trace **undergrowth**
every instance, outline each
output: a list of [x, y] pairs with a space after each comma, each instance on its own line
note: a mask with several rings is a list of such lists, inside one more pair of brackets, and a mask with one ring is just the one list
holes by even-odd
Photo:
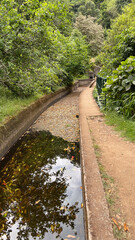
[[121, 115], [119, 115], [115, 112], [107, 112], [106, 110], [105, 114], [106, 122], [107, 124], [115, 127], [115, 130], [121, 132], [121, 136], [124, 137], [129, 140], [133, 142], [135, 142], [135, 121], [134, 121], [127, 119]]
[[42, 96], [41, 94], [37, 94], [37, 95], [25, 98], [15, 97], [11, 91], [1, 86], [0, 87], [0, 125], [2, 125], [7, 121], [13, 116], [14, 116], [20, 112], [18, 111], [20, 111]]
[[[104, 115], [106, 119], [106, 123], [109, 125], [114, 126], [116, 131], [119, 131], [121, 134], [121, 136], [130, 141], [135, 142], [135, 121], [131, 119], [128, 119], [121, 114], [116, 113], [118, 112], [112, 111], [108, 111], [104, 109], [105, 110], [99, 109], [104, 112]], [[93, 91], [93, 96], [98, 105], [99, 105], [97, 101], [98, 97], [96, 86]]]

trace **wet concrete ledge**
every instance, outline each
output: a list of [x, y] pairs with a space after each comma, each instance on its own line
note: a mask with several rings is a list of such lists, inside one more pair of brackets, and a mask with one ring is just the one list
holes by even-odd
[[102, 115], [92, 95], [92, 88], [87, 88], [81, 93], [80, 98], [79, 106], [80, 116], [79, 118], [80, 122], [80, 148], [81, 158], [82, 180], [83, 185], [84, 207], [84, 214], [85, 226], [86, 240], [114, 240], [111, 221], [109, 217], [109, 212], [107, 203], [105, 197], [105, 195], [101, 178], [93, 146], [92, 139], [90, 132], [90, 127], [88, 123], [88, 118], [91, 116], [97, 116]]

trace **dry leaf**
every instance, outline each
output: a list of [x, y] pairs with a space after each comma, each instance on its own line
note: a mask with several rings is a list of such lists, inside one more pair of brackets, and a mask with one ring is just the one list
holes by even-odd
[[129, 231], [128, 226], [127, 227], [126, 222], [124, 225], [124, 229], [126, 232]]
[[75, 160], [74, 159], [74, 156], [72, 156], [71, 161]]
[[80, 189], [82, 189], [82, 186], [80, 186]]
[[2, 185], [6, 186], [6, 183], [4, 179]]
[[70, 149], [66, 148], [65, 147], [64, 151], [68, 151]]
[[64, 206], [63, 206], [59, 209], [62, 210], [64, 209]]
[[63, 206], [59, 209], [62, 210], [66, 210], [64, 211], [68, 210], [66, 208], [66, 206]]
[[34, 203], [37, 204], [42, 200], [39, 200]]
[[117, 222], [113, 217], [112, 220], [115, 224], [117, 227], [118, 225], [118, 223]]
[[70, 238], [74, 238], [75, 240], [76, 237], [72, 235], [69, 235], [66, 237]]
[[83, 208], [83, 202], [81, 205], [81, 208]]
[[112, 220], [117, 227], [119, 231], [121, 229], [117, 222], [113, 217]]
[[51, 227], [52, 232], [54, 232], [54, 226], [52, 224]]

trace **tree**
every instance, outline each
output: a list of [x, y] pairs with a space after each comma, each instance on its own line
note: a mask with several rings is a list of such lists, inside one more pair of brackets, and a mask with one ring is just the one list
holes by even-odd
[[118, 12], [118, 13], [122, 13], [122, 10], [124, 6], [132, 2], [132, 0], [116, 0], [116, 8]]
[[95, 3], [93, 1], [89, 0], [85, 2], [85, 4], [80, 5], [80, 7], [78, 9], [78, 13], [82, 13], [81, 14], [88, 17], [90, 14], [90, 16], [98, 18], [99, 14], [99, 11], [96, 7]]
[[110, 75], [112, 71], [120, 65], [121, 61], [125, 61], [128, 57], [135, 54], [135, 4], [135, 0], [133, 0], [133, 2], [125, 7], [123, 11], [123, 14], [118, 16], [114, 21], [111, 26], [111, 30], [108, 31], [108, 35], [103, 47], [102, 52], [99, 56], [98, 59], [102, 64], [103, 65], [102, 69], [102, 73], [105, 77], [109, 74]]
[[[11, 1], [1, 0], [0, 16], [1, 20], [0, 25], [0, 32], [1, 36], [0, 43], [0, 54], [1, 58], [0, 63], [0, 71], [1, 75], [0, 84], [10, 89], [16, 96], [26, 97], [33, 94], [38, 91], [49, 92], [55, 89], [55, 86], [60, 85], [63, 80], [63, 76], [62, 72], [64, 72], [64, 83], [68, 85], [68, 78], [72, 79], [72, 74], [76, 75], [68, 69], [69, 72], [65, 72], [65, 66], [61, 64], [61, 56], [65, 53], [60, 49], [68, 49], [69, 40], [71, 41], [70, 45], [72, 45], [73, 41], [70, 37], [72, 31], [71, 16], [69, 12], [69, 5], [62, 1], [47, 1], [31, 0], [17, 1], [15, 0]], [[75, 47], [76, 51], [81, 51], [76, 46]], [[78, 56], [79, 52], [74, 53]], [[74, 45], [78, 44], [74, 41]]]
[[100, 8], [100, 17], [98, 21], [101, 25], [102, 23], [103, 28], [109, 29], [110, 28], [112, 19], [116, 18], [117, 14], [117, 12], [115, 6], [108, 6], [108, 4], [104, 1], [105, 2], [101, 3]]
[[103, 42], [104, 36], [102, 26], [96, 23], [94, 18], [90, 16], [87, 17], [87, 18], [81, 14], [76, 18], [75, 27], [78, 28], [81, 33], [85, 36], [86, 36], [86, 39], [89, 44], [90, 48], [90, 52], [92, 56], [97, 55], [101, 49], [102, 44]]

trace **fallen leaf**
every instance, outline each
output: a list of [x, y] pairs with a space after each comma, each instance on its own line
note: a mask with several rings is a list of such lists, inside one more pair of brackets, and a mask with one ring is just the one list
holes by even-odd
[[5, 211], [0, 214], [4, 217], [7, 217], [8, 211]]
[[62, 210], [64, 209], [64, 206], [63, 206], [59, 209]]
[[81, 205], [81, 208], [83, 208], [83, 202]]
[[74, 156], [72, 156], [71, 161], [75, 160], [74, 159]]
[[124, 225], [124, 229], [126, 232], [129, 231], [128, 226], [127, 227], [126, 222]]
[[121, 229], [117, 222], [113, 217], [112, 220], [117, 227], [119, 231]]
[[64, 150], [65, 151], [71, 152], [69, 145], [67, 149], [66, 147]]
[[76, 237], [72, 235], [69, 235], [66, 237], [70, 238], [74, 238], [75, 240]]
[[80, 189], [82, 189], [82, 186], [80, 186]]
[[36, 206], [41, 200], [39, 200], [35, 202]]
[[68, 210], [66, 208], [66, 206], [63, 206], [59, 209], [62, 210], [66, 210], [64, 211]]
[[65, 148], [64, 151], [69, 151], [69, 149], [67, 148]]
[[118, 226], [118, 223], [117, 222], [113, 217], [112, 220], [115, 224], [116, 225]]
[[52, 232], [54, 232], [54, 226], [52, 224], [51, 227]]
[[4, 179], [2, 185], [6, 186], [6, 181], [5, 183]]

